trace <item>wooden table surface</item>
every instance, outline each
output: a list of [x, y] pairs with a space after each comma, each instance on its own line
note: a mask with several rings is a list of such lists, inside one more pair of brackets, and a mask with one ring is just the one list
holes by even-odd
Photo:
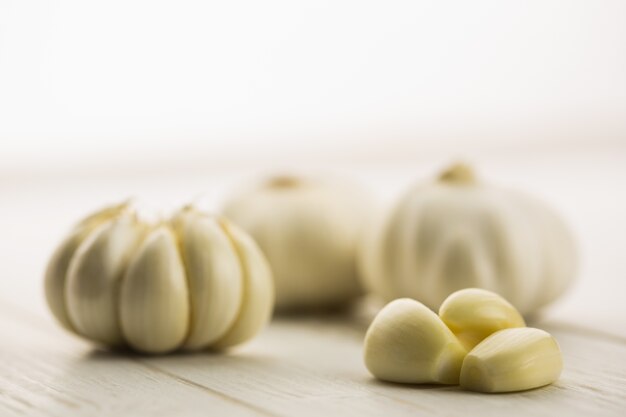
[[[107, 352], [65, 332], [52, 319], [43, 301], [42, 272], [50, 252], [72, 223], [90, 210], [133, 193], [172, 198], [210, 188], [218, 196], [242, 176], [208, 172], [202, 180], [191, 174], [108, 176], [25, 178], [0, 178], [0, 252], [2, 256], [0, 270], [0, 416], [166, 416], [181, 415], [216, 416], [229, 415], [300, 416], [357, 415], [361, 416], [556, 415], [581, 416], [626, 415], [626, 261], [625, 190], [626, 166], [623, 149], [616, 153], [575, 155], [543, 158], [480, 161], [485, 175], [534, 191], [560, 208], [577, 233], [583, 255], [579, 279], [567, 295], [530, 324], [550, 331], [557, 339], [563, 351], [565, 367], [560, 380], [551, 386], [521, 393], [493, 395], [465, 392], [456, 387], [387, 384], [374, 380], [362, 363], [362, 339], [372, 314], [371, 304], [363, 303], [344, 314], [276, 318], [255, 340], [225, 355], [202, 353], [151, 357]], [[383, 196], [391, 196], [415, 178], [426, 175], [433, 165], [425, 164], [424, 169], [385, 170], [358, 174]]]

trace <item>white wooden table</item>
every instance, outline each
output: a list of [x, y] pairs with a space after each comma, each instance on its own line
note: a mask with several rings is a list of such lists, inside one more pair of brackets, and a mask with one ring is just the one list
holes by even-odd
[[[556, 415], [626, 415], [626, 255], [626, 226], [622, 216], [626, 211], [624, 149], [595, 156], [584, 153], [558, 158], [554, 155], [523, 160], [487, 158], [481, 161], [486, 176], [499, 176], [499, 182], [513, 183], [536, 192], [561, 209], [577, 231], [583, 255], [581, 275], [573, 289], [559, 302], [530, 324], [553, 332], [564, 353], [565, 368], [559, 382], [545, 388], [513, 394], [489, 395], [461, 391], [458, 387], [394, 385], [375, 381], [367, 372], [362, 362], [362, 339], [372, 311], [361, 306], [344, 315], [275, 318], [258, 338], [225, 356], [202, 353], [152, 357], [106, 352], [63, 331], [52, 319], [43, 302], [42, 273], [51, 250], [70, 225], [89, 210], [134, 193], [157, 197], [194, 195], [203, 190], [213, 190], [217, 196], [240, 177], [225, 173], [138, 175], [32, 178], [0, 178], [0, 371], [0, 416], [171, 416], [175, 415], [222, 416], [227, 415], [302, 416], [355, 415], [361, 416]], [[382, 195], [390, 196], [434, 166], [430, 161], [417, 170], [410, 167], [392, 170], [362, 171], [358, 174]]]

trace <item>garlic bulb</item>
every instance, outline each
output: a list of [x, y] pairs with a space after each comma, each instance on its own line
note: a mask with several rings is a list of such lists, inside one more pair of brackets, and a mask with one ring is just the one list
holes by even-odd
[[276, 290], [276, 308], [284, 310], [299, 310], [338, 306], [361, 293], [356, 273], [355, 255], [358, 235], [362, 221], [362, 214], [367, 204], [363, 204], [363, 196], [350, 188], [324, 182], [286, 177], [278, 177], [232, 199], [225, 205], [224, 214], [253, 236], [267, 257], [274, 273]]
[[142, 352], [159, 353], [182, 349], [193, 350], [206, 348], [221, 349], [241, 343], [253, 337], [269, 320], [273, 306], [273, 283], [270, 269], [263, 255], [251, 238], [236, 227], [222, 218], [210, 216], [191, 207], [183, 208], [169, 220], [153, 224], [142, 219], [130, 204], [125, 203], [99, 211], [80, 222], [54, 253], [45, 274], [46, 299], [53, 314], [65, 328], [95, 342], [112, 347], [128, 346]]
[[530, 314], [549, 303], [563, 293], [575, 275], [577, 263], [575, 246], [571, 235], [558, 215], [540, 202], [522, 193], [489, 185], [478, 180], [468, 166], [458, 163], [442, 173], [436, 181], [418, 186], [411, 190], [388, 215], [380, 217], [380, 223], [371, 228], [361, 248], [359, 259], [360, 268], [367, 289], [387, 300], [403, 297], [409, 297], [419, 300], [435, 310], [450, 293], [466, 287], [475, 287], [491, 290], [505, 297], [523, 314]]

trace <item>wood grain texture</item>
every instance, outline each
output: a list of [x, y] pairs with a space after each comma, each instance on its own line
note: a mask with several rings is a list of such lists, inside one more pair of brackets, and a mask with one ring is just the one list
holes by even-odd
[[211, 410], [219, 415], [261, 416], [265, 414], [255, 407], [248, 406], [238, 401], [179, 377], [173, 377], [155, 368], [145, 366], [136, 356], [106, 354], [91, 345], [48, 325], [45, 321], [6, 308], [6, 304], [0, 304], [0, 330], [5, 336], [0, 354], [0, 416], [53, 416], [86, 415], [92, 416], [139, 415], [172, 416], [184, 411], [185, 415], [206, 416], [206, 411]]
[[388, 384], [375, 380], [367, 372], [362, 362], [362, 342], [367, 320], [364, 316], [346, 315], [342, 316], [278, 318], [255, 341], [226, 355], [202, 353], [150, 357], [102, 350], [66, 334], [35, 313], [19, 309], [3, 301], [1, 305], [0, 331], [13, 336], [5, 341], [0, 358], [0, 415], [115, 415], [121, 413], [135, 415], [223, 415], [310, 416], [351, 414], [366, 416], [392, 415], [397, 416], [422, 415], [441, 416], [465, 414], [486, 416], [513, 415], [552, 415], [556, 412], [568, 415], [621, 415], [626, 408], [626, 340], [590, 330], [547, 322], [533, 324], [554, 333], [564, 353], [565, 369], [558, 383], [541, 389], [504, 395], [490, 395], [466, 392], [454, 386]]

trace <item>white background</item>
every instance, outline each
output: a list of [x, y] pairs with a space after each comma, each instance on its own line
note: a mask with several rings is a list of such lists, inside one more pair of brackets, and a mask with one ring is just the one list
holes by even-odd
[[154, 164], [178, 167], [192, 164], [237, 167], [253, 164], [270, 165], [288, 159], [293, 162], [408, 162], [433, 152], [473, 156], [477, 148], [502, 150], [594, 148], [624, 144], [626, 133], [626, 1], [580, 1], [352, 1], [158, 1], [132, 0], [99, 2], [73, 1], [0, 0], [0, 176], [31, 175], [35, 173], [105, 171], [114, 160], [119, 169], [153, 170]]

